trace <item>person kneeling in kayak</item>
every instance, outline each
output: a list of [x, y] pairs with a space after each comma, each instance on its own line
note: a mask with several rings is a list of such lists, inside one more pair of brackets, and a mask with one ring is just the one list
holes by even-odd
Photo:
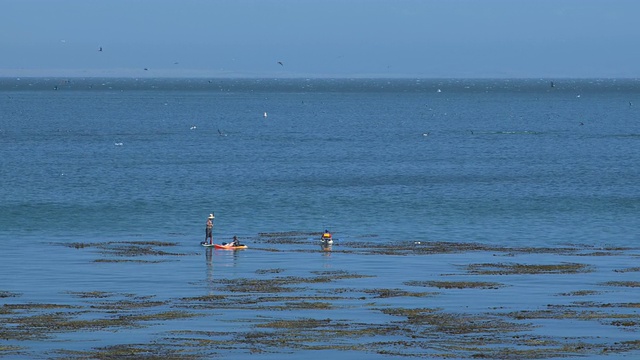
[[229, 244], [234, 247], [241, 246], [242, 246], [237, 237], [238, 236], [234, 236], [232, 242]]

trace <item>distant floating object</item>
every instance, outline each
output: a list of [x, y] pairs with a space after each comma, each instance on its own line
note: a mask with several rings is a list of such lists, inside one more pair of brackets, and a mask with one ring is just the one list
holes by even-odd
[[196, 128], [195, 124], [194, 126], [193, 124], [190, 128], [190, 130], [195, 130]]
[[424, 133], [423, 132], [422, 136], [426, 136], [425, 137], [430, 135], [430, 133], [428, 132]]
[[550, 82], [550, 87], [553, 88], [555, 87], [555, 85], [553, 81]]
[[148, 71], [148, 68], [145, 67], [144, 70], [147, 71]]
[[218, 128], [218, 132], [220, 136], [227, 136], [227, 134], [222, 131], [219, 129]]
[[98, 51], [101, 52], [103, 51], [103, 47], [101, 46], [100, 46]]
[[576, 97], [576, 98], [580, 98], [581, 96], [579, 93]]
[[579, 125], [582, 126], [585, 124], [582, 122], [581, 121]]
[[437, 92], [440, 93], [442, 92], [441, 89], [437, 89]]
[[266, 118], [267, 118], [268, 115], [267, 112], [264, 112], [263, 117]]
[[124, 144], [121, 142], [118, 142], [113, 144], [116, 146], [121, 146]]
[[279, 61], [277, 63], [282, 66], [284, 66], [283, 62]]

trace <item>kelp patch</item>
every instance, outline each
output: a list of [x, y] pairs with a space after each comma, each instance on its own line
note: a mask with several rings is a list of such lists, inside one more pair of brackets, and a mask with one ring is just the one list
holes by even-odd
[[[84, 249], [86, 248], [98, 250], [105, 258], [93, 260], [96, 262], [109, 262], [113, 263], [126, 262], [149, 263], [155, 263], [168, 260], [166, 257], [191, 255], [189, 254], [179, 253], [161, 250], [163, 248], [178, 246], [176, 242], [150, 241], [110, 241], [108, 242], [80, 243], [76, 242], [62, 244], [66, 246], [77, 249]], [[146, 259], [149, 257], [163, 257], [163, 260], [158, 260]], [[145, 257], [145, 259], [138, 259], [141, 257]]]
[[20, 295], [18, 294], [13, 292], [5, 291], [0, 291], [0, 298], [18, 297]]
[[494, 282], [483, 282], [461, 281], [408, 281], [403, 284], [410, 286], [433, 287], [444, 289], [469, 289], [473, 288], [480, 289], [497, 289], [506, 285]]
[[190, 354], [185, 351], [184, 346], [173, 346], [169, 344], [159, 343], [152, 343], [150, 344], [121, 344], [110, 346], [100, 347], [90, 351], [83, 351], [61, 350], [56, 351], [56, 353], [69, 359], [96, 359], [100, 360], [115, 359], [128, 359], [157, 360], [161, 359], [174, 360], [192, 360], [201, 359], [202, 357], [194, 354]]
[[399, 289], [378, 288], [376, 289], [368, 289], [363, 292], [372, 295], [377, 298], [403, 297], [423, 297], [436, 295], [434, 293], [422, 292], [413, 292], [405, 290]]
[[154, 301], [144, 297], [138, 297], [131, 294], [117, 294], [98, 291], [91, 292], [68, 292], [74, 296], [91, 301], [86, 306], [76, 305], [43, 303], [5, 304], [2, 308], [12, 310], [6, 313], [12, 316], [4, 316], [0, 322], [0, 338], [7, 340], [30, 340], [47, 339], [58, 333], [86, 331], [102, 331], [145, 326], [152, 322], [161, 322], [198, 316], [198, 314], [177, 310], [169, 310], [163, 307], [166, 303], [162, 301]]
[[[270, 251], [287, 251], [319, 260], [316, 266], [264, 261], [256, 265], [243, 256], [256, 254], [247, 252], [231, 256], [208, 249], [199, 253], [202, 269], [195, 269], [189, 262], [191, 276], [183, 285], [191, 286], [185, 291], [162, 298], [110, 291], [109, 287], [63, 292], [70, 302], [20, 302], [20, 296], [5, 291], [5, 303], [0, 309], [0, 336], [7, 345], [0, 346], [0, 356], [26, 356], [37, 351], [22, 345], [36, 343], [51, 347], [44, 356], [71, 359], [197, 359], [249, 357], [264, 354], [274, 358], [281, 354], [306, 356], [305, 351], [322, 351], [345, 358], [378, 354], [406, 358], [451, 358], [532, 359], [600, 356], [620, 353], [631, 358], [640, 351], [640, 341], [626, 341], [640, 330], [639, 303], [631, 297], [616, 297], [607, 295], [633, 293], [640, 283], [622, 274], [636, 271], [633, 267], [616, 271], [597, 269], [603, 257], [621, 255], [624, 249], [595, 249], [577, 246], [553, 248], [502, 247], [475, 243], [421, 242], [373, 243], [356, 236], [357, 241], [341, 241], [335, 257], [319, 253], [314, 239], [321, 233], [305, 232], [262, 233], [248, 241], [279, 246], [250, 246], [259, 256], [271, 256]], [[97, 261], [130, 262], [122, 267], [135, 268], [137, 262], [160, 261], [183, 255], [171, 249], [174, 243], [138, 242], [117, 242], [106, 244], [73, 244], [70, 251], [93, 251], [101, 256]], [[594, 331], [590, 334], [565, 335], [556, 330], [547, 333], [548, 325], [572, 327], [576, 324]], [[564, 280], [593, 278], [589, 276], [565, 276], [599, 271], [597, 284], [586, 282], [563, 289]], [[362, 267], [363, 273], [351, 272], [352, 256], [357, 256], [373, 266]], [[123, 338], [123, 334], [135, 333], [142, 329], [151, 340], [143, 343], [136, 338]], [[64, 343], [78, 333], [84, 343], [70, 347]], [[552, 284], [528, 293], [527, 285], [530, 280], [535, 284]], [[522, 289], [523, 299], [505, 300], [502, 295], [511, 296]], [[490, 263], [484, 260], [494, 256], [515, 261]], [[582, 263], [558, 261], [564, 255], [574, 261], [577, 255]], [[624, 337], [599, 335], [623, 332]], [[389, 255], [379, 266], [373, 261]], [[118, 267], [90, 263], [97, 268]], [[531, 263], [536, 258], [543, 259], [544, 264]], [[521, 254], [530, 262], [517, 261]], [[415, 268], [405, 267], [406, 263], [418, 264]], [[534, 300], [524, 297], [534, 293]]]
[[601, 285], [607, 286], [622, 287], [628, 287], [635, 288], [640, 287], [640, 281], [610, 281], [609, 282], [605, 282]]
[[279, 245], [292, 244], [302, 244], [309, 243], [309, 238], [314, 237], [320, 238], [322, 233], [318, 232], [300, 232], [292, 231], [290, 232], [260, 233], [257, 241], [268, 244], [275, 244]]
[[507, 263], [484, 263], [480, 264], [471, 264], [465, 267], [470, 274], [489, 275], [504, 275], [527, 274], [537, 275], [542, 274], [571, 274], [592, 272], [593, 270], [589, 265], [577, 263], [547, 264], [529, 264]]

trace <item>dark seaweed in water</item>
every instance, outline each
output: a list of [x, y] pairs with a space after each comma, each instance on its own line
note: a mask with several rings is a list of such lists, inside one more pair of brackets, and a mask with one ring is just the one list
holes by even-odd
[[[69, 350], [60, 345], [52, 354], [68, 359], [142, 358], [201, 359], [242, 353], [255, 355], [322, 350], [349, 353], [373, 353], [406, 358], [477, 358], [532, 359], [629, 353], [640, 350], [640, 341], [613, 341], [586, 336], [565, 337], [539, 334], [538, 328], [550, 319], [559, 322], [592, 322], [601, 327], [637, 332], [640, 327], [640, 316], [633, 310], [640, 306], [634, 302], [596, 302], [589, 298], [611, 288], [636, 288], [638, 282], [615, 278], [628, 272], [608, 272], [612, 279], [588, 288], [586, 284], [579, 290], [549, 294], [559, 299], [580, 296], [580, 301], [507, 309], [497, 306], [473, 311], [447, 306], [442, 297], [456, 298], [461, 292], [481, 299], [514, 285], [513, 275], [541, 276], [547, 279], [571, 276], [600, 271], [588, 260], [601, 254], [586, 255], [583, 247], [562, 247], [555, 253], [549, 248], [507, 248], [468, 243], [422, 245], [407, 242], [395, 248], [385, 244], [340, 245], [345, 251], [335, 253], [343, 256], [372, 255], [401, 260], [408, 254], [433, 263], [438, 254], [462, 254], [458, 261], [473, 253], [501, 256], [507, 254], [516, 261], [519, 254], [540, 254], [558, 257], [579, 255], [586, 263], [556, 261], [534, 262], [472, 262], [450, 266], [461, 270], [417, 280], [395, 279], [394, 286], [378, 286], [378, 280], [384, 273], [362, 273], [339, 269], [309, 270], [307, 275], [288, 275], [290, 269], [287, 265], [266, 266], [232, 277], [213, 277], [207, 280], [207, 294], [162, 299], [97, 289], [65, 292], [70, 302], [52, 303], [20, 303], [20, 294], [3, 291], [4, 297], [18, 303], [4, 305], [1, 309], [0, 335], [11, 342], [9, 346], [0, 346], [0, 356], [12, 356], [30, 351], [21, 343], [54, 341], [58, 334], [82, 332], [118, 332], [173, 322], [181, 325], [169, 331], [158, 332], [151, 344], [121, 343], [95, 347], [89, 350]], [[100, 250], [94, 254], [105, 260], [134, 257], [128, 250], [137, 249], [146, 257], [176, 258], [186, 256], [181, 252], [162, 251], [166, 244], [118, 242], [106, 245], [108, 252], [97, 246], [70, 246], [85, 251]], [[212, 323], [225, 311], [241, 313], [229, 331], [197, 331], [190, 328], [189, 320], [205, 318]], [[258, 244], [273, 241], [291, 241], [290, 247], [308, 239], [309, 233], [263, 234], [249, 241]], [[377, 315], [368, 320], [349, 316], [351, 308]], [[438, 292], [415, 292], [416, 287], [437, 287]], [[452, 279], [451, 276], [484, 277], [476, 281]], [[133, 266], [160, 266], [156, 263], [141, 263]], [[256, 246], [250, 251], [270, 253]], [[319, 251], [310, 247], [298, 250], [304, 252]], [[486, 281], [495, 277], [500, 276], [501, 282]], [[607, 256], [617, 256], [615, 250]]]
[[509, 263], [511, 264], [499, 263], [494, 264], [487, 263], [483, 264], [472, 264], [467, 266], [467, 268], [472, 274], [493, 275], [533, 274], [563, 274], [591, 272], [594, 271], [588, 265], [575, 263], [551, 264], [521, 264]]
[[[96, 259], [95, 262], [115, 263], [122, 262], [153, 263], [164, 261], [168, 261], [168, 257], [175, 256], [185, 256], [189, 254], [168, 252], [158, 249], [165, 247], [175, 247], [178, 243], [158, 241], [111, 241], [107, 242], [81, 243], [74, 243], [64, 244], [66, 246], [78, 249], [95, 248], [99, 250], [101, 254], [108, 258]], [[163, 260], [155, 260], [145, 259], [149, 257], [163, 257]], [[139, 257], [147, 257], [144, 259], [139, 259]]]

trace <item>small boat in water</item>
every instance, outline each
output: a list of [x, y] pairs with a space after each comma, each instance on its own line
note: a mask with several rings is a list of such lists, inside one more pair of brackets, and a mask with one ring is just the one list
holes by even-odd
[[240, 243], [237, 239], [238, 238], [234, 236], [234, 237], [233, 241], [229, 243], [215, 244], [211, 244], [206, 242], [202, 242], [201, 245], [205, 247], [212, 247], [216, 249], [228, 250], [232, 250], [247, 249], [248, 247], [247, 245], [241, 244]]
[[248, 248], [247, 245], [240, 245], [226, 244], [222, 243], [224, 244], [214, 244], [214, 248], [216, 249], [233, 250], [246, 249]]
[[333, 240], [332, 235], [328, 230], [325, 230], [322, 235], [321, 239], [320, 239], [323, 245], [329, 245], [333, 244]]

